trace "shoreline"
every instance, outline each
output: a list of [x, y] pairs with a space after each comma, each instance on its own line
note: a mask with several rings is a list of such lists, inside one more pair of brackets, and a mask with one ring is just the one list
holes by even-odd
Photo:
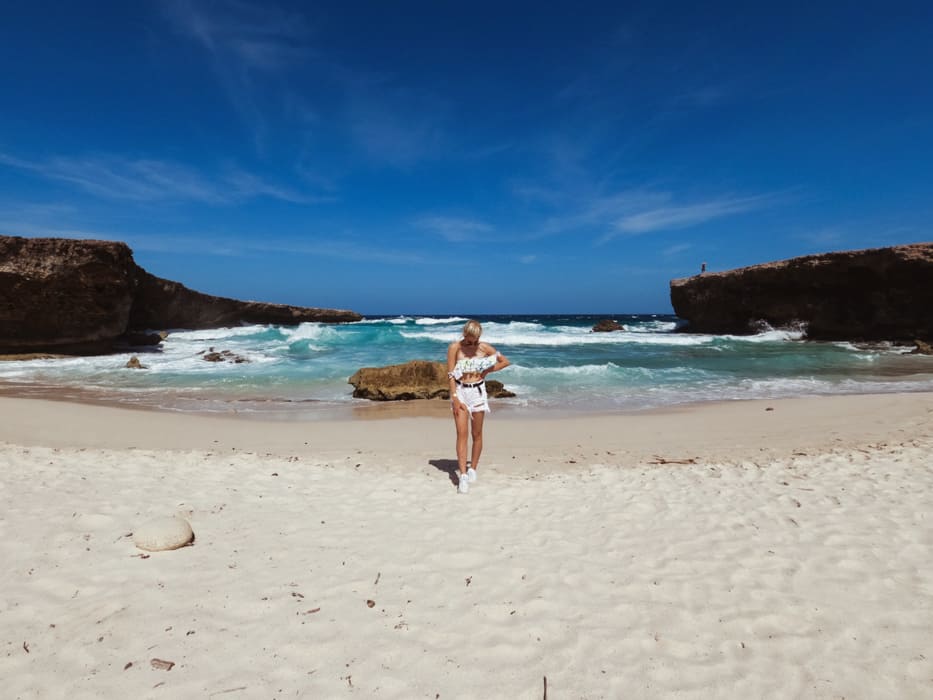
[[[486, 456], [506, 450], [531, 452], [543, 449], [585, 452], [585, 442], [637, 459], [666, 452], [689, 453], [708, 459], [787, 455], [796, 450], [824, 450], [910, 436], [911, 432], [928, 435], [933, 424], [933, 391], [897, 394], [862, 394], [694, 403], [633, 412], [553, 415], [495, 410], [486, 420]], [[170, 411], [139, 406], [87, 403], [67, 398], [27, 398], [0, 395], [0, 443], [41, 446], [129, 449], [210, 450], [219, 445], [248, 449], [339, 452], [353, 448], [394, 454], [416, 450], [449, 452], [454, 439], [447, 401], [388, 402], [365, 406], [348, 414], [310, 420], [272, 419], [254, 414], [213, 414]]]

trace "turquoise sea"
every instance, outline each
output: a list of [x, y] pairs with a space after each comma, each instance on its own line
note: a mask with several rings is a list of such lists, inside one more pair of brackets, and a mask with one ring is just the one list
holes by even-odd
[[[711, 335], [676, 332], [680, 322], [671, 315], [540, 315], [478, 316], [484, 327], [484, 338], [512, 361], [512, 367], [494, 375], [518, 396], [496, 401], [493, 410], [527, 413], [632, 411], [695, 402], [828, 394], [933, 391], [933, 357], [908, 354], [910, 347], [803, 341], [800, 333], [769, 329], [752, 336]], [[401, 363], [415, 359], [444, 360], [447, 344], [458, 338], [466, 316], [384, 316], [342, 325], [308, 323], [295, 326], [254, 325], [210, 330], [171, 332], [161, 349], [95, 357], [0, 363], [0, 390], [39, 395], [53, 387], [58, 394], [187, 411], [272, 413], [300, 420], [333, 414], [334, 410], [371, 403], [353, 398], [347, 379], [359, 368]], [[229, 350], [250, 360], [242, 364], [206, 362], [202, 353], [208, 349]], [[592, 325], [602, 318], [615, 318], [626, 330], [609, 333], [592, 333]], [[125, 363], [134, 353], [149, 369], [127, 370]]]

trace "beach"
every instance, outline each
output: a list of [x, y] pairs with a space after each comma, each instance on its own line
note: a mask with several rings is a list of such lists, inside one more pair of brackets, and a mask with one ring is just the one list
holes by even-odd
[[[0, 397], [0, 677], [10, 698], [330, 698], [671, 698], [918, 698], [933, 695], [933, 392], [710, 402], [641, 412], [553, 417], [494, 410], [487, 423], [479, 480], [465, 496], [456, 494], [452, 426], [443, 401], [372, 408], [352, 418], [280, 421], [234, 415], [202, 415], [30, 398]], [[193, 546], [150, 554], [134, 547], [132, 531], [152, 518], [176, 514], [188, 519], [196, 535]]]

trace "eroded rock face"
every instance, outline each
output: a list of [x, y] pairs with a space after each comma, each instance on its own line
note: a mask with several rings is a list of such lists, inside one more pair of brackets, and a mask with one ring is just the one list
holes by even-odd
[[200, 329], [233, 326], [241, 324], [270, 324], [295, 325], [305, 322], [317, 322], [330, 323], [359, 321], [363, 316], [352, 311], [314, 308], [238, 300], [204, 294], [190, 289], [179, 283], [157, 277], [137, 267], [137, 288], [129, 319], [129, 327], [133, 329], [162, 329], [171, 328]]
[[294, 325], [305, 321], [344, 322], [360, 320], [363, 316], [351, 311], [310, 308], [237, 300], [202, 294], [175, 282], [155, 277], [136, 265], [129, 247], [121, 242], [0, 236], [0, 354], [47, 352], [89, 354], [109, 352], [118, 342], [127, 345], [158, 343], [160, 339], [153, 335], [141, 335], [133, 331], [176, 328], [199, 329], [232, 325], [262, 323]]
[[0, 236], [0, 352], [14, 353], [50, 351], [69, 352], [104, 352], [127, 328], [136, 285], [136, 267], [130, 250], [125, 244], [100, 241], [81, 241], [51, 238], [35, 239]]
[[[446, 366], [443, 362], [435, 362], [423, 360], [415, 360], [407, 363], [376, 368], [361, 368], [348, 381], [354, 388], [353, 397], [379, 401], [389, 401], [440, 398], [449, 399], [449, 385]], [[487, 394], [493, 398], [515, 397], [515, 394], [506, 390], [500, 381], [486, 379]]]
[[773, 327], [790, 327], [804, 323], [808, 338], [831, 340], [896, 340], [933, 339], [933, 242], [893, 247], [812, 255], [722, 272], [705, 274], [670, 281], [671, 301], [676, 315], [689, 322], [688, 332], [750, 334], [762, 320]]

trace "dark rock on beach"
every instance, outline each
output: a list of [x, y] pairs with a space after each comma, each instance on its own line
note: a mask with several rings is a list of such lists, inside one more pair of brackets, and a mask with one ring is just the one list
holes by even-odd
[[136, 369], [148, 369], [148, 367], [142, 364], [137, 356], [132, 356], [125, 365], [125, 368]]
[[236, 354], [229, 350], [215, 351], [213, 347], [206, 351], [202, 351], [197, 354], [202, 355], [202, 359], [209, 362], [230, 362], [235, 364], [248, 363], [251, 361], [247, 358]]
[[[347, 381], [354, 386], [353, 397], [377, 401], [390, 401], [441, 398], [449, 399], [449, 383], [446, 366], [443, 362], [436, 362], [424, 360], [414, 360], [407, 363], [375, 368], [361, 368]], [[510, 398], [516, 395], [506, 389], [500, 381], [486, 379], [487, 394], [492, 398]]]
[[361, 320], [362, 316], [352, 311], [300, 307], [236, 300], [199, 293], [178, 283], [156, 277], [137, 266], [129, 246], [119, 242], [49, 238], [29, 238], [0, 236], [0, 354], [51, 352], [66, 354], [91, 354], [111, 352], [118, 345], [143, 345], [160, 342], [151, 334], [140, 334], [136, 332], [174, 328], [199, 329], [252, 323], [295, 324], [307, 321], [331, 323]]
[[604, 319], [597, 322], [592, 328], [592, 332], [605, 332], [624, 331], [625, 327], [614, 320], [608, 319]]
[[688, 278], [672, 280], [670, 284], [671, 301], [676, 315], [688, 322], [688, 332], [744, 334], [755, 332], [762, 322], [776, 328], [804, 327], [808, 338], [828, 340], [933, 340], [933, 242], [892, 247], [811, 255], [722, 272], [708, 272]]

